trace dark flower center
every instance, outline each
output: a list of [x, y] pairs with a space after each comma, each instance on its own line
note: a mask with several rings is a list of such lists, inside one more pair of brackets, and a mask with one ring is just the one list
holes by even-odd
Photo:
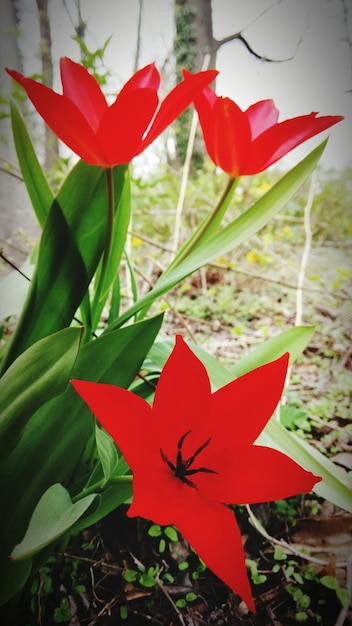
[[172, 462], [171, 463], [160, 447], [160, 451], [162, 459], [169, 467], [177, 478], [195, 489], [196, 485], [186, 477], [193, 475], [199, 472], [218, 474], [215, 470], [203, 467], [189, 469], [195, 459], [205, 447], [209, 444], [211, 437], [208, 438], [194, 453], [188, 460], [184, 460], [182, 456], [182, 447], [185, 439], [192, 431], [190, 430], [182, 435], [177, 445], [177, 449], [176, 466]]

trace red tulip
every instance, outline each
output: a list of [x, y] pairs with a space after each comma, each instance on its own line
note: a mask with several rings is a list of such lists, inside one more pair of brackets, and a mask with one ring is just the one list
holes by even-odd
[[139, 154], [179, 116], [201, 90], [215, 78], [217, 71], [200, 72], [192, 76], [192, 82], [183, 81], [176, 86], [159, 106], [158, 91], [161, 76], [153, 63], [135, 73], [124, 86], [113, 104], [109, 106], [96, 79], [82, 66], [65, 57], [60, 60], [60, 66], [63, 94], [59, 94], [30, 78], [26, 78], [17, 71], [7, 69], [8, 74], [22, 86], [38, 112], [50, 128], [67, 146], [87, 163], [107, 167], [127, 163], [135, 156]]
[[[343, 116], [327, 116], [317, 117], [317, 113], [313, 113], [278, 122], [279, 112], [272, 100], [264, 100], [251, 105], [246, 111], [242, 111], [230, 98], [217, 96], [210, 87], [206, 87], [201, 94], [197, 95], [194, 102], [198, 115], [208, 153], [213, 162], [233, 178], [243, 175], [252, 175], [263, 171], [303, 142], [342, 120]], [[191, 78], [192, 74], [184, 70], [185, 79]]]
[[254, 604], [247, 575], [241, 537], [234, 513], [225, 504], [252, 503], [284, 498], [310, 490], [319, 479], [276, 450], [253, 444], [274, 411], [282, 392], [288, 364], [288, 354], [243, 376], [212, 393], [206, 370], [181, 337], [177, 336], [175, 347], [161, 373], [152, 408], [145, 400], [131, 392], [111, 385], [74, 380], [72, 384], [91, 409], [98, 420], [114, 439], [133, 472], [133, 500], [127, 515], [145, 517], [160, 525], [174, 524], [212, 571], [244, 599], [250, 609], [254, 611]]

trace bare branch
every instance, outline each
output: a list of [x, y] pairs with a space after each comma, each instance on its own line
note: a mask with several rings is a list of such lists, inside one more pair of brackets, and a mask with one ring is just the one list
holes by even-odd
[[245, 31], [258, 21], [259, 21], [264, 14], [272, 10], [274, 6], [280, 4], [281, 0], [277, 0], [279, 1], [267, 8], [258, 15], [240, 31], [225, 37], [220, 40], [214, 39], [214, 45], [217, 52], [221, 46], [235, 40], [239, 40], [254, 57], [260, 60], [270, 63], [281, 63], [290, 61], [294, 59], [303, 40], [303, 36], [309, 26], [307, 24], [299, 39], [295, 50], [292, 56], [282, 59], [276, 59], [268, 57], [257, 52], [248, 40], [246, 36], [244, 35]]

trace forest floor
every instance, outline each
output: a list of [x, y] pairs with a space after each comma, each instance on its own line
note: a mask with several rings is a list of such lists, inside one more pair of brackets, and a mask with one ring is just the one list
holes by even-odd
[[[233, 508], [241, 531], [257, 613], [250, 613], [242, 600], [206, 568], [184, 539], [173, 527], [161, 528], [146, 520], [126, 518], [127, 505], [120, 507], [98, 523], [72, 539], [65, 549], [51, 557], [26, 587], [11, 623], [9, 615], [4, 623], [15, 626], [118, 626], [204, 626], [289, 626], [299, 624], [329, 626], [352, 626], [352, 516], [314, 493], [276, 502]], [[315, 324], [315, 332], [309, 345], [293, 367], [281, 418], [285, 426], [329, 457], [352, 486], [352, 424], [350, 411], [352, 390], [352, 336], [351, 281], [352, 253], [348, 242], [331, 238], [314, 246], [310, 253], [302, 296], [303, 307], [302, 324]], [[223, 260], [190, 278], [168, 298], [162, 336], [173, 338], [176, 332], [196, 342], [227, 365], [233, 363], [257, 344], [295, 325], [297, 309], [297, 275], [302, 249], [292, 246], [288, 256], [285, 241], [270, 247], [271, 259], [266, 257], [258, 238], [242, 252], [241, 264], [222, 266]]]
[[[56, 623], [68, 626], [110, 626], [119, 624], [169, 626], [237, 625], [246, 626], [288, 626], [296, 624], [331, 626], [352, 625], [352, 611], [349, 607], [348, 594], [352, 584], [352, 516], [313, 494], [277, 502], [233, 508], [241, 530], [257, 614], [250, 613], [238, 597], [203, 565], [187, 543], [174, 529], [162, 529], [143, 519], [127, 519], [125, 506], [120, 507], [99, 523], [74, 538], [63, 553], [52, 557], [26, 589], [26, 600], [22, 599], [22, 616], [17, 616], [16, 626], [51, 626]], [[310, 258], [309, 274], [324, 276], [325, 294], [323, 299], [319, 284], [303, 293], [305, 321], [316, 324], [316, 331], [311, 342], [294, 367], [286, 394], [290, 411], [286, 412], [286, 425], [332, 459], [346, 476], [352, 476], [352, 426], [349, 413], [352, 387], [352, 368], [349, 287], [342, 276], [338, 291], [333, 289], [337, 268], [345, 268], [350, 253], [337, 248], [315, 249]], [[232, 363], [254, 343], [294, 324], [296, 291], [258, 276], [254, 279], [243, 273], [234, 273], [214, 267], [207, 270], [205, 286], [199, 275], [193, 276], [182, 293], [174, 294], [175, 308], [168, 309], [163, 333], [172, 338], [177, 331], [189, 335], [225, 363]], [[259, 530], [253, 526], [253, 519], [260, 524]], [[311, 556], [297, 556], [305, 552]]]

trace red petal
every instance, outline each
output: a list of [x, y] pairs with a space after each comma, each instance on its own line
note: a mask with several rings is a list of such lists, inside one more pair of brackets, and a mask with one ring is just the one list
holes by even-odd
[[[214, 91], [210, 87], [206, 87], [195, 99], [194, 104], [197, 111], [205, 145], [210, 158], [216, 165], [215, 140], [214, 115], [214, 107], [217, 97]], [[190, 74], [184, 72], [185, 77]]]
[[54, 133], [74, 152], [89, 164], [96, 165], [105, 165], [105, 156], [92, 129], [82, 114], [73, 103], [64, 96], [56, 93], [49, 88], [31, 79], [26, 78], [16, 71], [7, 70], [10, 76], [20, 84], [26, 91], [35, 108]]
[[250, 609], [254, 611], [254, 605], [247, 576], [241, 536], [233, 513], [224, 505], [201, 498], [196, 490], [188, 486], [173, 475], [165, 463], [161, 462], [164, 467], [151, 469], [147, 463], [143, 471], [135, 472], [133, 479], [133, 501], [127, 513], [128, 517], [141, 516], [161, 525], [174, 524], [212, 571], [245, 600]]
[[215, 163], [219, 166], [232, 177], [234, 178], [241, 174], [248, 158], [251, 139], [251, 133], [249, 123], [246, 116], [236, 104], [228, 98], [222, 98], [218, 97], [214, 107], [214, 129], [213, 127], [214, 139]]
[[133, 501], [127, 513], [128, 517], [142, 516], [157, 524], [164, 525], [174, 524], [211, 570], [226, 584], [243, 598], [251, 610], [255, 610], [254, 604], [246, 571], [244, 554], [241, 537], [234, 514], [224, 505], [216, 503], [200, 498], [196, 490], [189, 487], [176, 478], [166, 474], [153, 477], [146, 467], [147, 474], [134, 475], [133, 482]]
[[212, 407], [209, 416], [209, 427], [212, 438], [211, 444], [202, 453], [202, 464], [204, 464], [204, 457], [215, 449], [221, 450], [229, 441], [236, 445], [245, 446], [254, 442], [261, 432], [273, 413], [278, 403], [282, 393], [286, 375], [289, 357], [288, 352], [278, 359], [253, 370], [223, 387], [214, 393], [211, 398]]
[[129, 391], [112, 385], [76, 380], [72, 380], [71, 383], [77, 392], [87, 404], [99, 422], [113, 438], [129, 465], [133, 469], [145, 461], [145, 456], [151, 452], [155, 459], [156, 454], [150, 431], [151, 417], [151, 409], [146, 401]]
[[250, 123], [252, 139], [253, 140], [269, 128], [277, 124], [279, 116], [279, 112], [274, 103], [273, 100], [264, 100], [251, 105], [245, 112], [245, 114]]
[[305, 141], [325, 130], [342, 120], [343, 116], [325, 116], [317, 118], [315, 113], [312, 114], [293, 118], [280, 123], [268, 129], [253, 142], [252, 149], [252, 155], [245, 171], [246, 174], [254, 174], [264, 170], [277, 161], [293, 149]]
[[204, 438], [203, 424], [207, 417], [210, 406], [210, 383], [205, 367], [189, 348], [179, 334], [176, 338], [176, 344], [162, 371], [157, 387], [153, 405], [153, 429], [158, 438], [159, 444], [170, 461], [174, 463], [177, 451], [177, 443], [184, 434], [190, 430], [192, 431], [184, 440], [182, 452], [184, 458], [190, 457], [199, 446], [203, 444], [209, 434]]
[[206, 474], [198, 473], [193, 477], [193, 481], [201, 493], [206, 494], [208, 498], [217, 501], [235, 504], [256, 503], [276, 500], [311, 491], [315, 483], [319, 482], [321, 479], [308, 472], [287, 456], [273, 449], [254, 445], [252, 446], [228, 445], [226, 450], [217, 451], [213, 458], [207, 459], [206, 466], [219, 472], [219, 474]]
[[117, 97], [121, 97], [121, 96], [141, 88], [150, 88], [156, 91], [158, 91], [160, 84], [160, 76], [158, 71], [156, 68], [154, 63], [152, 63], [139, 70], [127, 81]]
[[97, 81], [88, 71], [85, 67], [77, 63], [66, 57], [60, 60], [61, 77], [63, 88], [63, 95], [73, 102], [85, 118], [94, 132], [96, 132], [100, 122], [108, 106], [105, 98]]
[[174, 522], [177, 528], [205, 563], [216, 575], [245, 601], [249, 609], [254, 612], [255, 607], [247, 574], [241, 535], [233, 512], [223, 504], [213, 503], [202, 498], [194, 499], [194, 504], [190, 500], [186, 502], [181, 516]]
[[188, 500], [194, 498], [195, 490], [187, 485], [175, 476], [165, 462], [161, 459], [160, 449], [155, 456], [150, 455], [144, 465], [140, 464], [133, 474], [133, 500], [128, 512], [128, 517], [140, 516], [151, 520], [155, 523], [162, 525], [173, 524], [175, 520], [185, 509], [188, 505]]
[[209, 71], [200, 72], [185, 80], [177, 84], [175, 88], [168, 94], [162, 103], [157, 113], [150, 129], [141, 147], [141, 152], [149, 145], [190, 105], [200, 91], [206, 87], [209, 83], [213, 81], [218, 73], [216, 70], [207, 70]]
[[98, 137], [99, 141], [104, 148], [109, 163], [114, 164], [122, 164], [127, 163], [141, 151], [142, 139], [153, 117], [158, 104], [158, 97], [156, 91], [150, 88], [141, 88], [119, 95], [116, 101], [106, 112], [98, 130]]

